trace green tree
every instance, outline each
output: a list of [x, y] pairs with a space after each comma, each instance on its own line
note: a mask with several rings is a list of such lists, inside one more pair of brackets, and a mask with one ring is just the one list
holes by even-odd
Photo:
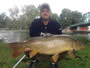
[[8, 16], [7, 17], [5, 13], [1, 13], [0, 16], [0, 28], [6, 28], [9, 21], [9, 17]]
[[81, 23], [82, 18], [82, 14], [80, 12], [76, 11], [72, 11], [72, 23], [70, 24], [74, 24]]
[[33, 5], [27, 5], [29, 6], [24, 6], [22, 9], [23, 14], [21, 15], [20, 16], [19, 20], [18, 20], [20, 25], [20, 29], [29, 29], [29, 26], [32, 22], [37, 16], [40, 16], [40, 13], [38, 8], [37, 8]]
[[18, 19], [19, 13], [19, 9], [16, 5], [14, 8], [10, 8], [9, 10], [10, 14], [10, 16], [14, 21], [17, 17]]
[[60, 15], [60, 19], [62, 27], [64, 28], [70, 25], [72, 22], [71, 17], [72, 19], [71, 14], [71, 10], [67, 9], [63, 9], [61, 14]]
[[56, 13], [52, 13], [51, 16], [51, 18], [58, 21], [59, 23], [59, 17]]
[[[13, 29], [17, 29], [21, 30], [24, 29], [29, 29], [29, 26], [34, 19], [41, 14], [39, 14], [39, 9], [37, 8], [33, 5], [28, 5], [23, 7], [22, 6], [22, 11], [20, 12], [18, 7], [15, 7], [9, 10], [10, 12], [10, 17], [12, 21], [11, 23], [11, 27], [9, 28]], [[21, 13], [21, 14], [20, 15], [20, 13]]]
[[76, 11], [72, 11], [68, 9], [63, 9], [61, 14], [60, 15], [60, 20], [63, 28], [64, 28], [71, 25], [75, 24], [83, 22], [82, 21], [82, 14], [80, 12]]
[[11, 22], [9, 23], [8, 24], [10, 29], [18, 29], [18, 23], [19, 13], [19, 9], [16, 5], [14, 8], [10, 8], [9, 10]]

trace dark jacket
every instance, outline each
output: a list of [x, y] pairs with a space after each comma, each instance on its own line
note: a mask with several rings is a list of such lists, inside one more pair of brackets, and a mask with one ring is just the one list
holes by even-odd
[[41, 17], [40, 19], [35, 19], [30, 26], [30, 30], [29, 28], [30, 32], [30, 34], [29, 32], [30, 37], [40, 36], [41, 31], [42, 32], [45, 33], [49, 33], [57, 35], [60, 34], [62, 34], [61, 27], [61, 25], [55, 20], [51, 20], [50, 18], [48, 25], [44, 25], [42, 22], [42, 21]]

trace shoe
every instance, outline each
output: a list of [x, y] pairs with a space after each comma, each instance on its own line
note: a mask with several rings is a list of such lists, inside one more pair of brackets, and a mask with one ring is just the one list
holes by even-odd
[[31, 60], [33, 61], [29, 64], [29, 68], [36, 68], [36, 64], [40, 63], [39, 62], [39, 60]]
[[29, 68], [36, 68], [36, 63], [31, 62], [28, 67]]
[[58, 65], [54, 63], [51, 63], [51, 68], [58, 68]]

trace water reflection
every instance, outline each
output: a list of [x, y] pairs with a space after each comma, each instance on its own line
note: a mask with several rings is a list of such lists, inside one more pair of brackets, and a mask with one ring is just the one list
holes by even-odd
[[0, 40], [4, 40], [3, 41], [8, 43], [15, 42], [22, 42], [27, 39], [28, 35], [28, 32], [26, 31], [17, 31], [7, 30], [4, 30], [0, 31]]
[[90, 40], [90, 32], [88, 35], [88, 39]]

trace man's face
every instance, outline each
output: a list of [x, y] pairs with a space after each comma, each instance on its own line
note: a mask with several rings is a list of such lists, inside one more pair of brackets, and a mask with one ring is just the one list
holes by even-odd
[[48, 9], [44, 8], [41, 12], [42, 13], [40, 13], [42, 18], [46, 20], [48, 20], [50, 16], [50, 11]]

